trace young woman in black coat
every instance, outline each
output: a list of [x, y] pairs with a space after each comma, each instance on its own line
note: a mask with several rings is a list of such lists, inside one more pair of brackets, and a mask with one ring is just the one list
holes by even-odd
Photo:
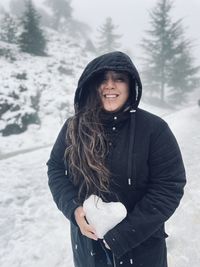
[[[75, 266], [80, 267], [130, 266], [137, 267], [167, 267], [166, 236], [164, 224], [175, 211], [183, 195], [183, 189], [186, 182], [184, 166], [179, 148], [175, 138], [165, 121], [159, 117], [137, 107], [142, 93], [142, 87], [139, 75], [130, 58], [122, 52], [111, 52], [94, 59], [87, 65], [79, 80], [75, 95], [75, 114], [66, 121], [59, 134], [51, 152], [50, 158], [47, 163], [48, 167], [49, 186], [57, 206], [70, 221], [72, 246]], [[82, 205], [84, 200], [93, 194], [99, 196], [106, 202], [121, 202], [126, 207], [127, 215], [123, 220], [105, 234], [102, 241], [98, 237], [93, 226], [88, 224]]]

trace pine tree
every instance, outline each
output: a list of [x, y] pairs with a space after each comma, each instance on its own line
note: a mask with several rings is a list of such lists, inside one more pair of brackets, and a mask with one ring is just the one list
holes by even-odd
[[20, 47], [23, 52], [26, 52], [32, 54], [41, 56], [45, 55], [46, 40], [45, 39], [42, 29], [40, 28], [39, 21], [39, 17], [33, 5], [31, 0], [28, 0], [26, 4], [26, 8], [23, 19], [22, 20], [22, 24], [23, 30], [20, 36], [18, 42]]
[[197, 75], [199, 71], [199, 67], [194, 66], [194, 61], [192, 56], [191, 55], [190, 51], [192, 47], [191, 46], [191, 42], [189, 41], [181, 41], [177, 48], [176, 53], [177, 51], [176, 56], [173, 57], [172, 62], [172, 66], [173, 66], [170, 73], [168, 84], [171, 89], [171, 93], [169, 97], [170, 101], [174, 103], [174, 104], [178, 104], [187, 101], [187, 93], [189, 93], [199, 86], [199, 78]]
[[52, 9], [53, 15], [53, 20], [52, 27], [57, 30], [58, 30], [60, 26], [62, 21], [64, 20], [64, 22], [68, 21], [72, 16], [72, 13], [71, 0], [46, 0], [45, 3]]
[[[173, 7], [171, 0], [159, 0], [150, 13], [150, 21], [151, 29], [147, 31], [148, 37], [144, 38], [143, 37], [142, 46], [145, 52], [143, 74], [146, 87], [152, 95], [155, 92], [160, 95], [161, 102], [164, 102], [166, 97], [166, 90], [171, 89], [171, 92], [181, 92], [181, 94], [187, 93], [186, 87], [182, 87], [182, 83], [183, 79], [189, 86], [190, 83], [191, 89], [195, 85], [196, 77], [193, 76], [198, 72], [198, 68], [193, 67], [193, 62], [189, 48], [191, 43], [185, 40], [182, 24], [182, 20], [178, 20], [173, 23], [170, 13]], [[188, 64], [181, 64], [182, 61], [186, 63]], [[184, 99], [178, 98], [181, 102]]]
[[16, 37], [17, 29], [17, 24], [16, 20], [15, 20], [6, 12], [5, 12], [0, 21], [1, 26], [0, 31], [0, 40], [5, 42], [12, 43], [16, 43], [17, 41], [17, 35]]
[[98, 39], [99, 39], [97, 47], [97, 51], [98, 51], [103, 54], [104, 53], [113, 51], [117, 49], [121, 46], [119, 42], [119, 40], [122, 36], [114, 32], [117, 27], [113, 24], [112, 19], [111, 17], [107, 17], [105, 22], [100, 28], [98, 31], [99, 31], [99, 35]]

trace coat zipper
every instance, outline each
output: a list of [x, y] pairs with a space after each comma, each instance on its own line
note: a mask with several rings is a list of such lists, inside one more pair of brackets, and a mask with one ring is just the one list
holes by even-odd
[[116, 263], [114, 254], [112, 252], [113, 261], [114, 267], [116, 267]]

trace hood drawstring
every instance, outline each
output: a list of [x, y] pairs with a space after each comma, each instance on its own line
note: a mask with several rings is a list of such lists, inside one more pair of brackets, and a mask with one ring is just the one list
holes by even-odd
[[130, 186], [132, 185], [133, 179], [135, 177], [131, 177], [133, 176], [132, 168], [133, 162], [133, 154], [132, 156], [134, 144], [135, 138], [135, 132], [136, 116], [136, 109], [132, 108], [129, 112], [131, 113], [130, 129], [129, 142], [128, 159], [128, 166], [127, 170], [128, 184]]

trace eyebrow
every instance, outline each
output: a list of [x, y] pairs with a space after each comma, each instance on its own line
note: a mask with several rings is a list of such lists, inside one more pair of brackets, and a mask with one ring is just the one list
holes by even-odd
[[[116, 75], [124, 75], [128, 77], [129, 76], [127, 72], [119, 71], [112, 70], [112, 72]], [[103, 73], [103, 77], [105, 77], [107, 75], [108, 71], [106, 71]]]
[[121, 71], [112, 71], [116, 74], [120, 74], [129, 75], [125, 72]]

